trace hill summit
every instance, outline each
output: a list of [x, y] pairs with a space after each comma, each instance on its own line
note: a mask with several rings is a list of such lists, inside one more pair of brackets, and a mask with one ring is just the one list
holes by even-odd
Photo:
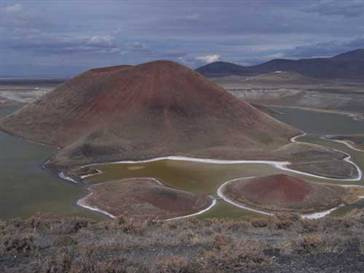
[[142, 159], [171, 155], [184, 155], [232, 159], [254, 157], [256, 151], [275, 148], [288, 142], [288, 138], [298, 133], [295, 129], [276, 120], [243, 101], [234, 97], [221, 88], [185, 66], [169, 61], [157, 61], [134, 66], [120, 66], [92, 69], [66, 82], [34, 103], [27, 105], [19, 111], [3, 119], [0, 124], [2, 129], [34, 141], [58, 146], [63, 148], [56, 156], [57, 164], [84, 163], [113, 160]]

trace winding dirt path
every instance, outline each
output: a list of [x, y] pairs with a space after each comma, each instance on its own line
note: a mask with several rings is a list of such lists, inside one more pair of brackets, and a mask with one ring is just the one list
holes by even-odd
[[[225, 182], [218, 188], [217, 193], [217, 194], [221, 199], [230, 204], [237, 207], [263, 215], [269, 216], [273, 216], [276, 214], [275, 213], [262, 210], [250, 207], [234, 200], [230, 198], [224, 194], [224, 188], [229, 184], [236, 181], [248, 179], [255, 178], [255, 176], [250, 176], [252, 177], [241, 177], [232, 179]], [[346, 205], [342, 204], [341, 204], [337, 206], [323, 211], [318, 211], [316, 212], [299, 214], [302, 219], [317, 219], [322, 218], [330, 214], [336, 210]], [[364, 186], [350, 185], [339, 185], [337, 186], [348, 187], [362, 187]], [[359, 199], [363, 199], [364, 197], [364, 196], [360, 196]]]
[[[95, 193], [91, 192], [89, 194], [77, 201], [77, 205], [84, 208], [101, 213], [113, 219], [114, 219], [118, 218], [116, 216], [110, 213], [95, 206], [93, 206], [89, 205], [87, 201], [87, 200]], [[209, 197], [211, 201], [211, 202], [208, 207], [194, 213], [189, 214], [187, 215], [183, 215], [167, 219], [162, 220], [160, 221], [165, 221], [178, 220], [196, 216], [204, 213], [208, 211], [216, 205], [217, 201], [214, 197], [210, 195]], [[139, 177], [137, 178], [126, 178], [129, 180], [133, 180], [133, 179], [137, 180], [145, 178], [152, 180], [159, 185], [165, 186], [164, 185], [160, 180], [152, 177]], [[99, 184], [103, 184], [103, 182], [101, 183], [97, 183]], [[93, 184], [96, 185], [98, 184]]]
[[329, 135], [325, 135], [327, 136], [320, 137], [323, 139], [329, 141], [340, 143], [345, 145], [349, 148], [356, 151], [360, 152], [364, 152], [364, 150], [362, 149], [360, 149], [354, 146], [353, 142], [346, 140], [341, 140], [333, 139], [329, 138]]

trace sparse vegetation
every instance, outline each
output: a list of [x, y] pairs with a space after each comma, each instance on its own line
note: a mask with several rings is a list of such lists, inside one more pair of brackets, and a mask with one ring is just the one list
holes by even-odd
[[[26, 220], [16, 219], [0, 222], [0, 272], [45, 272], [50, 273], [67, 272], [74, 273], [137, 272], [145, 273], [244, 272], [319, 272], [330, 272], [330, 266], [334, 266], [343, 272], [362, 272], [364, 257], [363, 251], [364, 239], [364, 214], [358, 211], [345, 218], [328, 218], [317, 221], [301, 220], [293, 215], [282, 215], [272, 218], [255, 219], [249, 222], [240, 220], [201, 220], [193, 219], [181, 221], [157, 222], [126, 219], [99, 222], [83, 218], [62, 218], [46, 215], [38, 215]], [[339, 259], [340, 267], [336, 266]]]

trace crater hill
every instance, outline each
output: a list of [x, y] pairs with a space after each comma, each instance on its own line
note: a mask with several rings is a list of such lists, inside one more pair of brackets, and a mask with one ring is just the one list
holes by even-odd
[[[1, 121], [0, 126], [5, 131], [34, 141], [57, 146], [62, 149], [50, 160], [50, 165], [62, 169], [72, 166], [96, 162], [119, 160], [138, 160], [171, 155], [178, 155], [225, 159], [273, 159], [286, 160], [293, 157], [301, 160], [318, 157], [318, 161], [342, 159], [346, 155], [318, 147], [289, 144], [289, 138], [299, 133], [299, 131], [273, 118], [234, 96], [189, 68], [170, 61], [156, 61], [134, 66], [121, 66], [92, 69], [66, 82], [34, 103], [29, 104]], [[349, 163], [342, 162], [344, 170], [352, 167]], [[293, 156], [291, 152], [291, 146], [295, 147]], [[317, 152], [311, 154], [312, 149]]]
[[346, 188], [339, 186], [309, 182], [293, 176], [281, 174], [247, 179], [234, 180], [224, 186], [222, 191], [225, 196], [240, 203], [253, 207], [271, 211], [281, 212], [285, 211], [304, 212], [314, 212], [332, 208], [344, 203], [351, 203], [355, 202], [360, 198], [357, 196], [358, 190], [362, 192], [361, 188]]

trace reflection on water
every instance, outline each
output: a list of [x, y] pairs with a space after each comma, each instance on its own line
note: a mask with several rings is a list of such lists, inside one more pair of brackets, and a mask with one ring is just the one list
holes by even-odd
[[[41, 169], [41, 164], [56, 151], [48, 147], [30, 143], [18, 138], [0, 132], [0, 218], [4, 218], [20, 216], [28, 216], [36, 212], [44, 212], [83, 215], [98, 217], [102, 216], [76, 206], [76, 201], [85, 194], [85, 187], [62, 181], [48, 171]], [[103, 171], [103, 174], [88, 178], [89, 183], [93, 183], [122, 178], [141, 176], [151, 176], [160, 179], [163, 183], [176, 188], [197, 192], [207, 192], [215, 196], [218, 186], [227, 180], [238, 177], [268, 175], [282, 172], [268, 165], [258, 164], [210, 164], [194, 162], [162, 160], [147, 163], [135, 164], [113, 164], [96, 166]], [[315, 135], [336, 134], [364, 133], [364, 121], [355, 121], [346, 116], [326, 113], [313, 112], [295, 109], [279, 109], [282, 114], [276, 115], [277, 118]], [[220, 200], [214, 208], [200, 217], [250, 217], [254, 214], [232, 206]], [[355, 162], [364, 170], [364, 153], [353, 151], [341, 144], [323, 140], [316, 136], [305, 136], [304, 141], [330, 146], [344, 151], [351, 154]], [[330, 180], [314, 179], [309, 180], [320, 182], [328, 182], [338, 183]], [[364, 200], [352, 206], [353, 207], [364, 207]], [[349, 208], [343, 208], [334, 213], [341, 213]]]

